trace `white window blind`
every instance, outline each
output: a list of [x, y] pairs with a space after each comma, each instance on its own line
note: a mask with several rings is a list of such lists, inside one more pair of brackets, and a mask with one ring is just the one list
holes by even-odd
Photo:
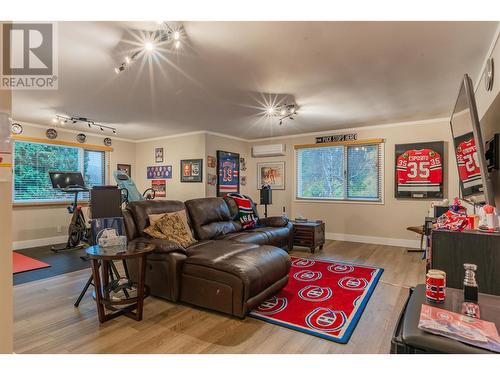
[[296, 149], [296, 191], [297, 199], [312, 200], [337, 200], [381, 202], [383, 195], [383, 143], [362, 144], [302, 148]]
[[[53, 189], [48, 173], [52, 171], [75, 172], [81, 172], [87, 187], [106, 184], [107, 158], [106, 152], [89, 150], [78, 147], [65, 146], [35, 142], [15, 141], [14, 145], [13, 190], [13, 203], [47, 202], [68, 201], [74, 197], [64, 193], [57, 189]], [[88, 199], [88, 193], [78, 195], [80, 199]]]

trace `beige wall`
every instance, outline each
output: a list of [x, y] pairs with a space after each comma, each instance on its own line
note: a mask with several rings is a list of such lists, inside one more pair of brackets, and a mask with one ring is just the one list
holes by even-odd
[[[206, 164], [205, 155], [205, 141], [206, 134], [202, 133], [197, 133], [176, 137], [160, 138], [156, 140], [144, 142], [140, 142], [136, 144], [136, 171], [135, 180], [138, 187], [141, 192], [147, 188], [151, 187], [151, 180], [147, 180], [147, 166], [162, 165], [172, 165], [172, 179], [166, 179], [166, 199], [179, 200], [186, 200], [205, 196], [205, 176], [202, 183], [180, 183], [180, 161], [184, 159], [204, 159], [203, 168], [205, 169]], [[164, 163], [155, 163], [154, 149], [158, 147], [164, 147]]]
[[[385, 243], [403, 244], [410, 240], [415, 240], [416, 236], [406, 230], [407, 226], [422, 225], [431, 200], [403, 200], [394, 198], [394, 160], [395, 144], [434, 141], [447, 141], [445, 156], [445, 197], [452, 198], [458, 195], [458, 177], [454, 158], [448, 151], [451, 133], [447, 120], [436, 120], [431, 122], [402, 124], [394, 126], [382, 126], [357, 130], [358, 139], [385, 138], [385, 156], [384, 181], [385, 185], [384, 204], [325, 202], [297, 202], [294, 198], [295, 171], [294, 144], [314, 144], [316, 135], [270, 140], [253, 144], [276, 143], [286, 143], [286, 156], [282, 157], [258, 158], [250, 158], [248, 163], [249, 171], [249, 184], [251, 195], [257, 196], [256, 177], [256, 166], [258, 162], [279, 161], [285, 161], [286, 175], [285, 190], [273, 190], [273, 204], [269, 208], [270, 215], [281, 215], [283, 206], [289, 216], [294, 217], [300, 215], [312, 219], [321, 219], [325, 221], [327, 233], [337, 238], [343, 238], [369, 242], [378, 240], [370, 237], [383, 238]], [[324, 135], [331, 135], [335, 132], [325, 132]], [[336, 132], [342, 134], [347, 131]]]
[[[49, 244], [64, 241], [67, 231], [70, 218], [65, 206], [47, 206], [35, 207], [32, 206], [28, 207], [15, 207], [13, 213], [13, 232], [12, 232], [15, 249], [45, 244]], [[115, 171], [117, 163], [132, 164], [132, 175], [135, 176], [135, 143], [113, 139], [113, 151], [109, 153], [110, 172]], [[48, 127], [32, 126], [28, 124], [22, 123], [24, 129], [23, 136], [45, 139], [45, 132]], [[62, 140], [75, 142], [75, 138], [76, 134], [72, 132], [67, 132], [62, 129], [58, 129], [58, 139]], [[86, 143], [91, 144], [102, 145], [104, 137], [88, 135]], [[114, 184], [111, 173], [109, 183]]]
[[[4, 182], [0, 181], [0, 275], [0, 353], [12, 353], [13, 349], [13, 340], [12, 329], [13, 325], [12, 264], [11, 239], [12, 210], [11, 201], [11, 193], [12, 187], [11, 182]], [[11, 91], [0, 90], [0, 113], [11, 113]], [[0, 123], [0, 126], [8, 126], [8, 124]]]
[[[219, 150], [236, 153], [240, 154], [240, 158], [244, 158], [248, 166], [250, 154], [250, 143], [240, 140], [208, 133], [206, 136], [206, 155], [216, 157], [216, 151]], [[206, 196], [211, 197], [216, 196], [216, 186], [206, 184]], [[242, 194], [247, 194], [251, 191], [249, 185], [239, 187]], [[216, 168], [206, 168], [205, 177], [206, 179], [209, 172], [211, 174], [216, 174]], [[240, 176], [247, 176], [248, 171], [240, 171]]]

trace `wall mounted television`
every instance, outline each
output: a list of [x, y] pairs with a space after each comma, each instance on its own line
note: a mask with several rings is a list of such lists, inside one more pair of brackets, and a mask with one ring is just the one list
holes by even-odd
[[466, 73], [460, 85], [458, 97], [453, 111], [451, 117], [450, 122], [453, 140], [454, 152], [456, 157], [458, 169], [460, 190], [462, 199], [474, 204], [488, 204], [495, 205], [495, 196], [492, 183], [489, 175], [485, 155], [485, 149], [478, 116], [472, 81]]

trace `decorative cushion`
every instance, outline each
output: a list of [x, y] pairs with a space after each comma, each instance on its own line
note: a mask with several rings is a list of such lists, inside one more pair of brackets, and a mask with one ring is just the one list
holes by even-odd
[[257, 218], [255, 217], [252, 202], [250, 199], [240, 194], [234, 193], [230, 193], [226, 196], [233, 199], [238, 207], [240, 221], [244, 229], [252, 229], [256, 227], [257, 222]]
[[172, 215], [178, 213], [180, 214], [182, 219], [184, 223], [187, 228], [190, 228], [187, 218], [186, 210], [183, 209], [183, 210], [171, 212], [166, 212], [158, 214], [148, 214], [150, 225], [153, 225], [161, 218], [166, 215]]
[[184, 221], [181, 212], [176, 212], [171, 214], [166, 214], [152, 225], [144, 230], [144, 232], [152, 236], [153, 238], [166, 239], [177, 243], [183, 247], [186, 248], [197, 242], [193, 237], [189, 228]]

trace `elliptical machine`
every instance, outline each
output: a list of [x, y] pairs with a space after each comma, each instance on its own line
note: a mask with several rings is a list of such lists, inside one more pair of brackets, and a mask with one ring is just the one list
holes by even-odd
[[68, 230], [68, 237], [66, 245], [60, 246], [52, 246], [51, 250], [55, 252], [70, 250], [77, 250], [83, 248], [84, 244], [81, 242], [89, 243], [90, 237], [90, 229], [87, 227], [85, 218], [81, 206], [78, 205], [78, 194], [82, 192], [87, 192], [90, 190], [85, 186], [82, 174], [79, 172], [49, 172], [49, 173], [53, 189], [59, 189], [61, 192], [74, 194], [74, 199], [71, 205], [67, 207], [68, 212], [72, 215], [70, 224]]

